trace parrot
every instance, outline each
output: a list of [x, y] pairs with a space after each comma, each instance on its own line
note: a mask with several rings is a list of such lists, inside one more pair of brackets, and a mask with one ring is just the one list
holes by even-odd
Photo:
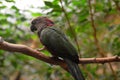
[[78, 53], [76, 49], [67, 37], [63, 32], [56, 28], [55, 29], [55, 24], [52, 20], [47, 17], [41, 16], [34, 18], [31, 22], [30, 30], [33, 32], [36, 31], [41, 43], [44, 45], [42, 46], [46, 46], [45, 47], [52, 55], [54, 57], [60, 58], [64, 60], [67, 65], [68, 69], [68, 72], [73, 76], [75, 80], [85, 80], [85, 79], [78, 65], [79, 61], [79, 58]]

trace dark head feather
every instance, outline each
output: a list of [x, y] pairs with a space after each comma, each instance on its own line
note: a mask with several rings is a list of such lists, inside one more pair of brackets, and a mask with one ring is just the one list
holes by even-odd
[[31, 23], [31, 31], [37, 31], [35, 30], [40, 31], [41, 31], [41, 29], [51, 26], [55, 25], [54, 24], [53, 21], [49, 19], [46, 17], [38, 17], [34, 19], [33, 19]]

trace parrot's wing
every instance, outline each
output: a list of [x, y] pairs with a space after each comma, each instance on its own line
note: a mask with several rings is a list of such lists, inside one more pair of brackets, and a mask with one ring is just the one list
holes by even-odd
[[66, 37], [65, 35], [58, 30], [51, 27], [45, 29], [41, 32], [40, 37], [41, 41], [45, 46], [52, 54], [53, 55], [60, 57], [65, 58], [71, 59], [72, 61], [76, 62], [80, 61], [78, 59], [78, 55], [76, 49], [75, 48]]

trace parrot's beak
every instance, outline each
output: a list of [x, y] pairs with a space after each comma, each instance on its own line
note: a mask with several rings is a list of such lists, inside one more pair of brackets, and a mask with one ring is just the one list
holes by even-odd
[[37, 29], [35, 26], [31, 25], [30, 28], [32, 32], [36, 31]]

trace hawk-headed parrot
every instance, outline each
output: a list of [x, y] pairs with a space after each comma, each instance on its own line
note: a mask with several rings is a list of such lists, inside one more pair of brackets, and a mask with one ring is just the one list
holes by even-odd
[[78, 53], [74, 46], [71, 43], [65, 35], [64, 33], [63, 33], [59, 30], [55, 28], [54, 23], [54, 22], [46, 17], [38, 17], [34, 19], [33, 19], [31, 23], [31, 27], [30, 28], [32, 32], [37, 31], [38, 37], [39, 37], [41, 42], [45, 47], [53, 56], [62, 58], [66, 63], [68, 67], [68, 69], [71, 74], [75, 79], [76, 80], [85, 80], [84, 76], [83, 76], [81, 71], [78, 65], [79, 61]]

